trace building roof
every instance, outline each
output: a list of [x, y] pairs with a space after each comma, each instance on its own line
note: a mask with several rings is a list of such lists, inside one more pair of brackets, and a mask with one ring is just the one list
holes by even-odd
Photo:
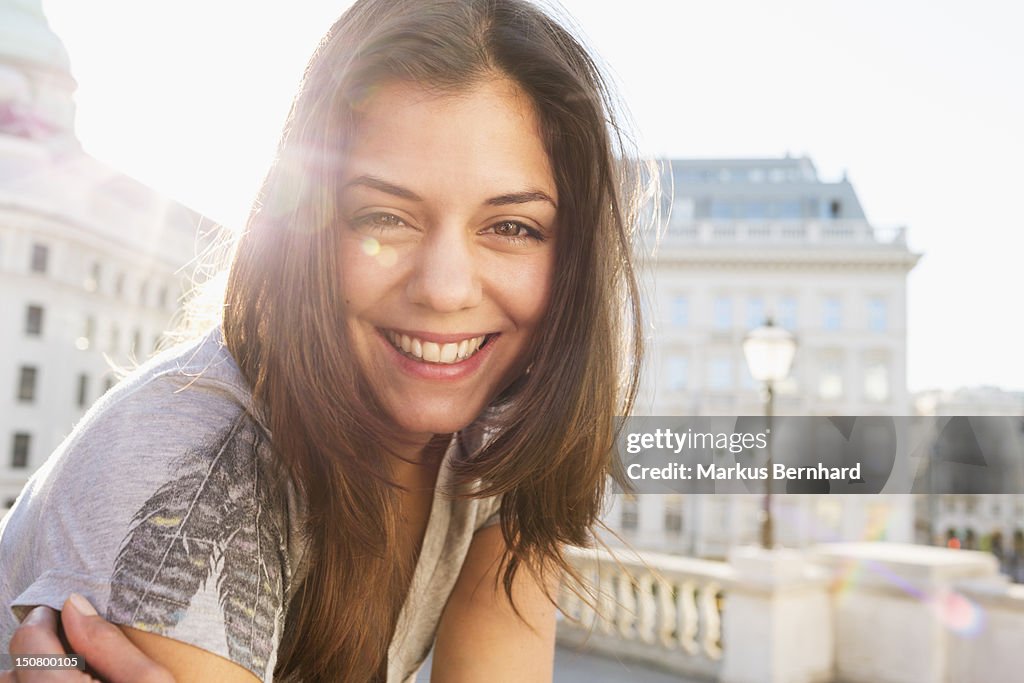
[[43, 11], [41, 0], [0, 0], [0, 62], [9, 62], [25, 64], [51, 71], [61, 72], [70, 76], [70, 63], [68, 54], [62, 41], [51, 29]]
[[811, 158], [786, 156], [779, 158], [703, 159], [674, 159], [663, 164], [666, 209], [672, 206], [673, 222], [696, 220], [786, 220], [831, 219], [866, 221], [866, 215], [854, 189], [846, 177], [836, 182], [821, 181]]
[[7, 135], [0, 135], [0, 210], [55, 220], [140, 253], [161, 254], [180, 259], [183, 253], [188, 259], [195, 254], [197, 229], [202, 225], [211, 230], [214, 222], [206, 220], [198, 213], [97, 160], [75, 147], [52, 147], [39, 142]]

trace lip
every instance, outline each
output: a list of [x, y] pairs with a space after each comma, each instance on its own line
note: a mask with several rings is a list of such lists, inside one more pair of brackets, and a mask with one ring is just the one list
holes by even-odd
[[472, 332], [445, 334], [396, 328], [377, 328], [378, 333], [389, 331], [401, 335], [405, 335], [418, 338], [422, 341], [434, 342], [439, 344], [452, 343], [457, 343], [467, 339], [497, 334], [493, 332]]
[[[474, 354], [464, 360], [449, 364], [434, 363], [417, 361], [399, 352], [386, 337], [382, 328], [376, 328], [377, 337], [396, 366], [405, 374], [418, 379], [441, 381], [456, 381], [461, 380], [475, 373], [490, 354], [491, 350], [500, 337], [500, 333], [490, 333], [492, 338]], [[439, 343], [452, 343], [483, 334], [447, 334], [427, 333], [401, 330], [394, 328], [385, 328], [390, 331], [417, 337], [424, 341]]]

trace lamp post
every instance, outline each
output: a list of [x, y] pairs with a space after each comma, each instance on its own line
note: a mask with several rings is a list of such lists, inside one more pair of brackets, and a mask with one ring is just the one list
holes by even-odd
[[[752, 377], [756, 380], [764, 383], [766, 390], [765, 413], [769, 430], [771, 429], [774, 410], [774, 395], [775, 383], [785, 379], [788, 375], [797, 346], [795, 336], [784, 328], [776, 327], [770, 317], [763, 325], [749, 332], [743, 340], [743, 351]], [[769, 431], [766, 450], [768, 474], [763, 504], [763, 512], [761, 542], [764, 549], [771, 549], [774, 544], [774, 535], [771, 502], [772, 485], [774, 480], [771, 444], [772, 435]]]

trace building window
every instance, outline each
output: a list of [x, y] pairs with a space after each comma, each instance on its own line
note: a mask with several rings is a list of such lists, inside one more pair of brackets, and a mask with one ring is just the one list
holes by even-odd
[[626, 494], [622, 496], [622, 502], [620, 522], [621, 529], [630, 531], [638, 529], [639, 515], [638, 502], [636, 496], [632, 494]]
[[26, 335], [33, 336], [41, 336], [43, 328], [43, 310], [42, 306], [36, 305], [29, 305], [26, 310], [26, 322], [25, 329]]
[[712, 359], [709, 365], [709, 389], [716, 391], [724, 391], [729, 390], [733, 387], [732, 367], [732, 363], [731, 359], [725, 358]]
[[821, 371], [819, 377], [819, 397], [823, 399], [839, 399], [843, 394], [843, 381], [842, 362], [840, 357], [825, 357], [821, 364]]
[[118, 274], [115, 280], [115, 285], [114, 290], [115, 296], [119, 298], [123, 296], [124, 291], [125, 277], [124, 273], [118, 273]]
[[111, 352], [117, 352], [118, 350], [120, 339], [120, 330], [118, 324], [112, 324], [110, 330], [110, 335], [109, 348]]
[[798, 317], [797, 313], [798, 309], [797, 301], [795, 297], [784, 297], [779, 301], [778, 308], [778, 314], [776, 324], [789, 331], [797, 331]]
[[765, 304], [763, 299], [759, 297], [755, 297], [748, 300], [747, 305], [747, 329], [752, 330], [764, 324], [766, 320], [765, 309]]
[[93, 342], [95, 334], [95, 328], [96, 326], [94, 317], [90, 315], [84, 319], [82, 334], [75, 342], [76, 348], [83, 351], [89, 349]]
[[747, 201], [739, 203], [739, 210], [741, 217], [750, 220], [762, 220], [768, 218], [769, 209], [767, 202], [761, 201]]
[[33, 244], [31, 258], [31, 271], [38, 273], [46, 273], [48, 268], [49, 249], [46, 245], [38, 244]]
[[27, 468], [29, 456], [31, 437], [29, 433], [14, 433], [13, 440], [11, 462], [11, 468], [16, 469], [22, 469]]
[[888, 369], [884, 363], [880, 362], [876, 362], [868, 366], [864, 376], [864, 395], [867, 400], [875, 402], [883, 402], [888, 400], [890, 390]]
[[18, 394], [17, 395], [19, 401], [28, 402], [34, 401], [36, 396], [36, 388], [38, 371], [36, 367], [32, 366], [21, 366], [19, 374]]
[[694, 220], [695, 210], [695, 203], [692, 197], [679, 196], [674, 199], [670, 220], [675, 223], [690, 221]]
[[680, 328], [688, 326], [689, 322], [689, 306], [688, 297], [681, 295], [673, 297], [671, 304], [671, 320], [672, 326]]
[[167, 308], [168, 291], [166, 285], [160, 288], [158, 298], [159, 306], [162, 310]]
[[105, 379], [104, 384], [104, 392], [109, 391], [116, 383], [116, 376], [110, 375]]
[[778, 217], [781, 219], [788, 220], [800, 219], [802, 216], [802, 209], [800, 200], [783, 200], [777, 204]]
[[880, 298], [871, 298], [868, 302], [868, 327], [871, 332], [883, 332], [887, 331], [887, 308], [885, 300]]
[[16, 501], [16, 498], [15, 498], [10, 497], [5, 500], [4, 506], [7, 510], [13, 507]]
[[138, 354], [142, 352], [142, 337], [141, 330], [135, 329], [133, 333], [132, 342], [132, 346], [131, 350], [133, 354]]
[[726, 295], [715, 298], [713, 305], [713, 325], [715, 330], [720, 331], [727, 331], [731, 330], [733, 325], [732, 314], [732, 299]]
[[664, 495], [664, 527], [667, 534], [676, 536], [681, 535], [683, 528], [683, 503], [682, 496], [675, 494]]
[[85, 280], [85, 289], [90, 292], [94, 292], [98, 290], [100, 286], [102, 271], [101, 265], [98, 261], [92, 263], [89, 277]]
[[734, 218], [736, 213], [736, 205], [734, 202], [718, 199], [712, 199], [710, 212], [712, 220], [730, 220]]
[[825, 330], [835, 331], [841, 329], [842, 319], [841, 302], [839, 298], [833, 297], [829, 297], [824, 300], [823, 305], [823, 314], [822, 325]]
[[78, 407], [85, 407], [88, 401], [88, 391], [89, 377], [85, 372], [78, 375], [77, 388], [77, 400], [76, 400]]
[[140, 285], [139, 294], [139, 301], [140, 305], [145, 306], [148, 304], [148, 282], [144, 280]]
[[688, 383], [688, 358], [684, 356], [669, 356], [667, 365], [668, 385], [668, 391], [677, 392], [686, 390]]

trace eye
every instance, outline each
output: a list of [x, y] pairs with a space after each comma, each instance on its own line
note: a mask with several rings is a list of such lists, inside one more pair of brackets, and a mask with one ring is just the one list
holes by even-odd
[[539, 231], [519, 221], [506, 220], [491, 225], [487, 230], [500, 237], [513, 241], [518, 241], [533, 240], [538, 242], [542, 242], [547, 238]]
[[366, 228], [378, 230], [385, 230], [403, 227], [407, 225], [405, 221], [398, 217], [392, 214], [379, 212], [365, 215], [355, 218], [352, 222], [355, 227], [360, 228]]

